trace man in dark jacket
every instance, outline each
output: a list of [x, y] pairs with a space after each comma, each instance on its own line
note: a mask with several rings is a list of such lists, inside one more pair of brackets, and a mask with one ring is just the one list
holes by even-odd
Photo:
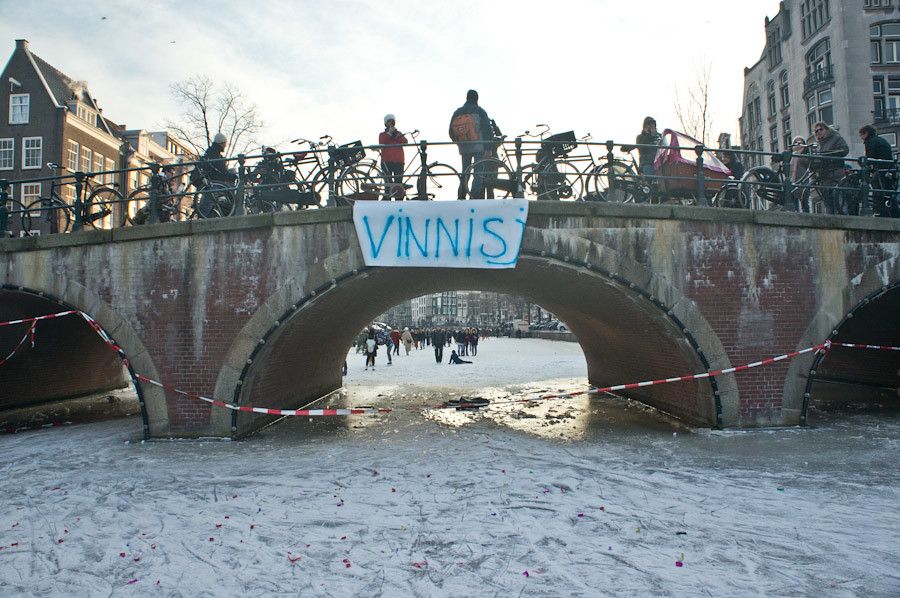
[[874, 207], [875, 214], [882, 217], [900, 217], [900, 209], [897, 204], [896, 193], [896, 180], [894, 174], [894, 164], [891, 146], [885, 139], [877, 135], [875, 128], [870, 125], [866, 125], [859, 129], [860, 138], [864, 142], [866, 159], [878, 161], [871, 164], [873, 176], [871, 181], [873, 189]]
[[437, 328], [432, 332], [431, 339], [432, 346], [434, 347], [436, 362], [441, 364], [443, 355], [443, 349], [447, 339], [447, 334], [443, 329]]
[[818, 143], [817, 155], [827, 158], [812, 159], [812, 168], [816, 175], [816, 184], [820, 186], [819, 190], [823, 197], [826, 210], [829, 214], [843, 213], [844, 209], [839, 204], [839, 193], [831, 187], [837, 186], [844, 174], [844, 161], [833, 159], [846, 156], [849, 152], [849, 148], [846, 142], [839, 133], [823, 122], [817, 122], [814, 126], [814, 134]]
[[212, 143], [200, 159], [203, 161], [210, 161], [202, 163], [202, 169], [205, 176], [211, 180], [229, 184], [234, 180], [235, 176], [233, 172], [229, 170], [227, 164], [222, 158], [227, 145], [227, 137], [221, 132], [215, 135]]
[[[449, 129], [449, 135], [451, 140], [458, 143], [458, 148], [462, 158], [462, 170], [463, 174], [475, 162], [489, 156], [491, 151], [491, 143], [484, 143], [493, 140], [493, 128], [491, 124], [491, 120], [485, 110], [478, 105], [478, 93], [474, 90], [468, 90], [465, 104], [456, 110], [452, 116]], [[484, 174], [479, 167], [473, 174], [470, 198], [484, 198]], [[461, 181], [458, 193], [458, 199], [465, 199], [468, 189], [468, 177], [464, 176]]]

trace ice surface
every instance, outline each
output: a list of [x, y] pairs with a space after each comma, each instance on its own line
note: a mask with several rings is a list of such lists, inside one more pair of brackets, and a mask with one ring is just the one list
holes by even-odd
[[140, 442], [135, 418], [0, 436], [0, 596], [221, 596], [286, 594], [308, 596], [809, 596], [895, 596], [900, 594], [898, 483], [898, 424], [893, 418], [866, 416], [836, 419], [814, 430], [771, 430], [733, 434], [696, 434], [622, 400], [580, 397], [566, 402], [498, 405], [477, 413], [421, 409], [461, 395], [507, 399], [527, 390], [553, 391], [584, 386], [585, 365], [576, 344], [507, 339], [483, 341], [472, 366], [435, 365], [429, 352], [398, 356], [389, 368], [380, 352], [375, 372], [363, 370], [363, 356], [351, 354], [345, 404], [375, 402], [396, 408], [388, 415], [286, 421], [242, 442]]

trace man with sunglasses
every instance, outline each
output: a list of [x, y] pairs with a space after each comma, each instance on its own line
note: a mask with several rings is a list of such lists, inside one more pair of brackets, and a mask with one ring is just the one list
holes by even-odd
[[822, 156], [812, 161], [812, 169], [816, 175], [816, 184], [819, 185], [826, 209], [829, 214], [846, 214], [846, 207], [839, 206], [839, 195], [834, 188], [843, 177], [845, 168], [843, 160], [834, 159], [849, 155], [849, 147], [841, 135], [826, 123], [818, 121], [814, 126], [814, 134], [818, 144], [817, 156]]

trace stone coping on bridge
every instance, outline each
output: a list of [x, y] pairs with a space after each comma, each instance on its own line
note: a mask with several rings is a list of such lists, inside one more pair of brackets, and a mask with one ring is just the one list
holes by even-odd
[[[900, 232], [900, 219], [779, 212], [770, 212], [723, 208], [707, 208], [677, 205], [644, 205], [584, 202], [530, 202], [529, 217], [611, 217], [740, 223], [803, 228], [884, 231]], [[315, 210], [309, 210], [157, 224], [101, 230], [87, 230], [75, 233], [0, 239], [0, 253], [41, 250], [50, 248], [190, 235], [198, 233], [210, 233], [307, 224], [320, 224], [351, 221], [351, 207], [340, 207]]]

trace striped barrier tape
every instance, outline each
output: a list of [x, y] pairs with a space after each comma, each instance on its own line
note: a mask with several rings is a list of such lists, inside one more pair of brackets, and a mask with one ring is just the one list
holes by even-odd
[[[796, 351], [739, 366], [695, 374], [602, 387], [596, 387], [567, 393], [542, 395], [538, 397], [505, 401], [494, 401], [490, 405], [511, 404], [556, 399], [569, 398], [591, 393], [604, 393], [707, 378], [734, 373], [790, 359], [803, 354], [839, 347], [895, 351], [900, 351], [900, 347], [836, 342], [827, 339], [824, 343]], [[393, 409], [368, 407], [329, 409], [304, 409], [286, 410], [234, 405], [226, 402], [181, 390], [139, 374], [134, 374], [138, 380], [186, 397], [203, 401], [215, 406], [237, 411], [280, 416], [301, 416], [305, 417], [359, 415], [389, 413]], [[78, 310], [69, 310], [52, 314], [4, 322], [0, 322], [0, 327], [24, 323], [30, 323], [29, 329], [7, 358], [0, 359], [0, 365], [6, 364], [29, 338], [34, 347], [35, 328], [38, 321], [76, 314], [83, 318], [108, 346], [120, 356], [127, 367], [130, 365], [124, 350], [114, 342], [96, 321], [88, 315]], [[443, 405], [431, 409], [444, 409], [476, 406], [462, 402], [454, 405]]]

